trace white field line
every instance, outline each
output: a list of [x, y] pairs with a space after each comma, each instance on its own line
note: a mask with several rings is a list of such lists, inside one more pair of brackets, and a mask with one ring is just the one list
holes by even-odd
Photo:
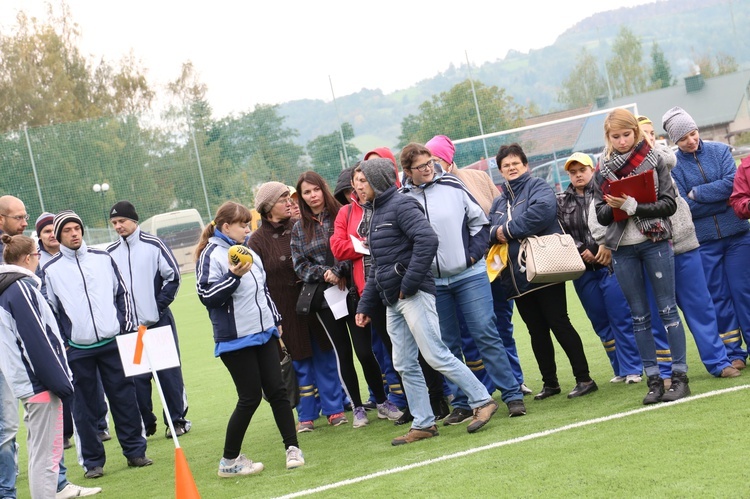
[[692, 396], [672, 402], [651, 405], [636, 409], [593, 419], [574, 423], [557, 428], [547, 430], [466, 450], [419, 462], [393, 468], [333, 483], [280, 496], [276, 499], [290, 499], [327, 491], [349, 485], [430, 465], [436, 463], [446, 461], [505, 446], [544, 437], [569, 430], [623, 418], [643, 413], [648, 411], [657, 410], [700, 399], [729, 393], [750, 388], [750, 385], [740, 385], [732, 387], [708, 392]]

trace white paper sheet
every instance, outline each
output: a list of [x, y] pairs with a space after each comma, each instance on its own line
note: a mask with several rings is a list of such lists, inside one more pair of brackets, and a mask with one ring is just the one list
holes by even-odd
[[324, 296], [335, 318], [339, 319], [348, 315], [348, 311], [347, 307], [346, 298], [348, 294], [348, 289], [340, 290], [337, 285], [327, 288], [324, 292]]
[[365, 255], [371, 255], [369, 250], [360, 239], [350, 234], [350, 236], [355, 252]]
[[151, 372], [152, 367], [148, 360], [150, 357], [154, 370], [161, 370], [179, 366], [180, 362], [175, 343], [170, 326], [161, 327], [147, 330], [143, 335], [144, 349], [140, 365], [134, 363], [134, 356], [138, 333], [133, 333], [117, 336], [116, 339], [125, 375], [128, 377]]

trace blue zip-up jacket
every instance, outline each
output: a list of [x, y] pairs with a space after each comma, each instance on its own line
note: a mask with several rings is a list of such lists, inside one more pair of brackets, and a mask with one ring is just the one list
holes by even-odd
[[[527, 282], [526, 273], [521, 271], [517, 261], [521, 240], [528, 237], [562, 233], [562, 229], [557, 219], [557, 203], [554, 191], [543, 179], [531, 176], [530, 172], [526, 172], [510, 182], [506, 182], [502, 187], [500, 196], [493, 202], [490, 212], [491, 225], [490, 230], [490, 244], [497, 244], [497, 228], [501, 226], [508, 242], [508, 264], [501, 274], [502, 286], [508, 300], [552, 284], [534, 284]], [[510, 203], [510, 213], [507, 211]]]
[[88, 247], [84, 241], [77, 251], [61, 245], [60, 251], [42, 268], [47, 289], [47, 299], [57, 318], [61, 334], [68, 343], [75, 347], [89, 347], [106, 340], [111, 340], [118, 334], [131, 332], [137, 329], [133, 322], [131, 302], [124, 282], [116, 264], [108, 252]]
[[414, 198], [398, 192], [395, 184], [374, 199], [368, 241], [372, 262], [369, 275], [356, 312], [372, 316], [378, 300], [388, 307], [396, 304], [402, 291], [405, 297], [413, 295], [419, 290], [435, 295], [437, 290], [430, 270], [438, 248], [438, 237], [428, 221], [420, 204]]
[[[733, 189], [736, 166], [728, 146], [722, 143], [700, 140], [698, 149], [695, 153], [676, 152], [677, 163], [671, 173], [680, 192], [689, 205], [699, 242], [715, 240], [750, 230], [748, 222], [737, 217], [728, 202]], [[695, 199], [689, 199], [688, 194], [692, 191]]]
[[223, 238], [212, 236], [196, 261], [197, 289], [198, 297], [207, 309], [213, 326], [214, 339], [216, 343], [230, 341], [269, 330], [281, 323], [281, 318], [266, 286], [266, 274], [260, 257], [252, 249], [253, 263], [250, 271], [242, 277], [238, 276], [229, 271], [228, 252], [231, 245]]
[[72, 376], [67, 363], [64, 344], [59, 332], [56, 320], [46, 301], [39, 291], [40, 281], [34, 274], [25, 268], [14, 265], [0, 265], [0, 369], [16, 398], [24, 399], [49, 390], [61, 399], [68, 400], [73, 396]]
[[147, 327], [157, 323], [174, 299], [180, 286], [180, 276], [179, 267], [172, 252], [160, 238], [144, 232], [138, 227], [127, 238], [121, 238], [106, 249], [115, 261], [126, 284], [133, 306], [133, 313], [136, 323]]
[[417, 199], [423, 207], [427, 217], [440, 242], [432, 269], [433, 275], [437, 278], [444, 278], [454, 276], [464, 271], [484, 256], [487, 249], [489, 222], [481, 207], [475, 200], [463, 183], [453, 175], [444, 173], [440, 165], [435, 165], [435, 177], [431, 182], [418, 186], [412, 183], [411, 178], [407, 178], [400, 191]]

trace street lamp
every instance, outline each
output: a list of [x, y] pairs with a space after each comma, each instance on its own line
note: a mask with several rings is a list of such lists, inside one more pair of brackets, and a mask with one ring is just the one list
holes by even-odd
[[104, 196], [109, 190], [111, 186], [105, 182], [101, 184], [98, 183], [94, 184], [92, 188], [95, 193], [101, 194], [101, 198], [102, 210], [104, 212], [105, 226], [107, 228], [109, 240], [112, 240], [111, 230], [108, 222], [108, 218], [107, 213]]

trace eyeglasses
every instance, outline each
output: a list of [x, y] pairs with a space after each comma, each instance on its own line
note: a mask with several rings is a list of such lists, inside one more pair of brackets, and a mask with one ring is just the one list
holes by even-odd
[[11, 216], [3, 214], [0, 214], [0, 216], [7, 218], [13, 219], [19, 222], [23, 220], [28, 221], [30, 217], [28, 214], [22, 215]]
[[39, 258], [40, 256], [41, 258], [41, 252], [38, 252], [34, 253], [30, 253], [29, 256], [35, 256]]
[[432, 160], [432, 159], [427, 162], [421, 165], [415, 166], [409, 169], [413, 170], [415, 169], [423, 173], [429, 168], [435, 168], [435, 164], [436, 164], [435, 160]]

